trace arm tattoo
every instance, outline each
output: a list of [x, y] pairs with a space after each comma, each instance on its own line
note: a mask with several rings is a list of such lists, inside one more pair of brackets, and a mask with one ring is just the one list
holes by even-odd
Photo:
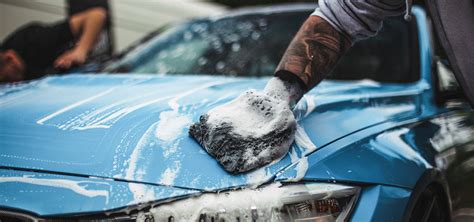
[[315, 86], [327, 76], [334, 67], [340, 58], [351, 46], [351, 42], [349, 38], [335, 29], [325, 20], [318, 16], [310, 16], [302, 26], [290, 44], [282, 58], [276, 70], [276, 76], [280, 72], [289, 72], [297, 76], [305, 84], [307, 91]]

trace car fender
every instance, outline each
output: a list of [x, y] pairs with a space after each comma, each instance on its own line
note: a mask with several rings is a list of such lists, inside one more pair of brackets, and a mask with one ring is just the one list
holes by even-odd
[[[446, 118], [453, 118], [460, 115], [468, 115], [461, 111], [453, 111], [446, 114], [421, 119], [409, 120], [398, 122], [387, 122], [356, 132], [319, 149], [306, 157], [295, 163], [282, 172], [276, 179], [281, 180], [292, 180], [301, 168], [301, 161], [307, 161], [307, 169], [302, 180], [332, 181], [341, 181], [357, 183], [379, 184], [414, 189], [423, 174], [438, 168], [437, 158], [439, 153], [437, 146], [443, 142], [435, 142], [445, 131], [446, 127], [439, 124]], [[458, 140], [456, 144], [463, 142]], [[473, 116], [472, 111], [469, 115]]]

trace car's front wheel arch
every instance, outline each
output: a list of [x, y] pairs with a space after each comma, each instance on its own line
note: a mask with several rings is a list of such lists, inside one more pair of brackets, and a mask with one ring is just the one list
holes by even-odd
[[[412, 219], [420, 217], [420, 212], [416, 212], [424, 208], [424, 204], [431, 203], [430, 201], [436, 201], [432, 207], [436, 205], [437, 208], [445, 209], [444, 212], [440, 212], [440, 221], [450, 221], [451, 215], [451, 205], [449, 195], [449, 188], [447, 184], [446, 180], [442, 173], [435, 169], [428, 170], [421, 176], [413, 190], [408, 204], [405, 210], [403, 221], [415, 221]], [[427, 197], [432, 198], [428, 200]]]

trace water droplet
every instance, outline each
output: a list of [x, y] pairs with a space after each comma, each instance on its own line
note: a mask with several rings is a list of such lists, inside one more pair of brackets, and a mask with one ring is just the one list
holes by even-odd
[[158, 58], [164, 58], [168, 56], [168, 51], [162, 51], [158, 54]]
[[225, 68], [225, 63], [221, 61], [219, 61], [216, 65], [216, 70], [221, 71]]
[[258, 40], [260, 37], [260, 33], [256, 32], [253, 32], [251, 35], [252, 39], [254, 40]]
[[205, 58], [199, 58], [198, 60], [198, 64], [201, 66], [205, 65], [206, 63], [207, 65], [208, 60]]
[[184, 35], [184, 39], [187, 40], [191, 40], [193, 36], [191, 32], [185, 32]]
[[232, 46], [232, 51], [236, 52], [240, 50], [240, 44], [238, 43], [233, 43]]

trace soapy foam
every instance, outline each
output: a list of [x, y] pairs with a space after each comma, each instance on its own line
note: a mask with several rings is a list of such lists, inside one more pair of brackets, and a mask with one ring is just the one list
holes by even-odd
[[[149, 210], [153, 215], [155, 221], [168, 221], [169, 217], [173, 215], [174, 221], [178, 222], [185, 221], [199, 221], [200, 215], [208, 213], [210, 214], [220, 212], [220, 218], [228, 218], [224, 221], [233, 221], [238, 216], [248, 215], [252, 219], [251, 210], [256, 208], [260, 214], [270, 215], [272, 212], [265, 212], [272, 209], [268, 206], [280, 207], [284, 204], [280, 200], [281, 196], [283, 196], [285, 190], [280, 188], [280, 184], [276, 183], [263, 188], [265, 190], [253, 190], [249, 189], [227, 192], [222, 192], [218, 194], [212, 193], [207, 193], [196, 197], [192, 197], [187, 199], [173, 202], [158, 206]], [[241, 218], [241, 220], [245, 220], [245, 218]]]
[[316, 101], [315, 103], [316, 99], [315, 96], [311, 95], [306, 95], [302, 98], [304, 98], [307, 105], [306, 113], [305, 113], [304, 117], [306, 117], [313, 112], [316, 108]]
[[[322, 183], [300, 186], [283, 186], [277, 182], [258, 189], [247, 189], [224, 191], [213, 193], [206, 193], [199, 195], [188, 197], [184, 199], [162, 204], [149, 209], [154, 221], [174, 221], [178, 222], [197, 221], [253, 221], [257, 222], [270, 221], [286, 221], [289, 219], [286, 214], [290, 213], [283, 209], [285, 197], [298, 195], [299, 196], [311, 190], [311, 193], [322, 195], [329, 197], [334, 196], [334, 193], [343, 190], [355, 189], [347, 186]], [[145, 221], [146, 217], [139, 217], [136, 221]]]
[[[28, 177], [0, 177], [0, 183], [14, 182], [21, 183], [25, 183], [45, 186], [61, 188], [70, 190], [80, 195], [88, 197], [93, 197], [104, 196], [107, 205], [109, 198], [109, 190], [97, 190], [87, 189], [87, 181], [76, 181], [61, 179], [44, 179]], [[80, 185], [83, 184], [83, 186]]]
[[296, 176], [287, 180], [289, 182], [297, 182], [303, 179], [307, 171], [309, 166], [308, 165], [308, 161], [306, 156], [305, 156], [300, 159], [299, 160], [295, 168], [296, 172]]
[[[295, 138], [295, 142], [292, 147], [289, 153], [290, 158], [296, 172], [296, 174], [293, 178], [289, 178], [287, 181], [291, 182], [295, 182], [299, 181], [304, 178], [309, 166], [308, 167], [307, 155], [308, 155], [317, 149], [317, 147], [311, 140], [303, 127], [299, 123], [296, 126]], [[302, 120], [310, 114], [316, 109], [316, 96], [309, 95], [305, 95], [294, 108], [295, 119], [296, 118], [298, 122]]]
[[175, 139], [180, 136], [183, 129], [191, 123], [191, 118], [187, 115], [181, 115], [175, 111], [165, 111], [160, 113], [160, 120], [156, 128], [155, 135], [157, 138], [163, 141], [171, 141]]
[[154, 190], [149, 188], [149, 186], [137, 183], [129, 183], [129, 188], [134, 198], [133, 199], [129, 204], [134, 204], [141, 203], [155, 200], [159, 197], [155, 194]]
[[234, 132], [245, 137], [253, 137], [257, 138], [262, 136], [269, 132], [273, 131], [279, 127], [285, 127], [287, 123], [285, 118], [286, 118], [292, 113], [288, 106], [288, 105], [283, 102], [252, 90], [246, 92], [235, 100], [225, 105], [214, 108], [208, 112], [209, 117], [208, 124], [216, 126], [225, 123], [231, 123], [234, 128], [233, 132]]
[[277, 79], [270, 82], [262, 93], [254, 90], [250, 90], [244, 93], [234, 100], [224, 105], [212, 109], [205, 115], [201, 116], [200, 121], [190, 127], [190, 135], [194, 137], [206, 150], [210, 154], [216, 158], [226, 170], [233, 173], [244, 172], [261, 167], [286, 154], [294, 139], [294, 134], [296, 122], [288, 103], [288, 94], [282, 82]]
[[173, 166], [167, 168], [164, 173], [163, 173], [159, 182], [160, 184], [167, 185], [173, 185], [174, 181], [178, 175], [179, 172], [181, 168], [181, 164], [179, 161], [175, 161]]
[[[55, 124], [49, 124], [57, 127], [63, 130], [84, 130], [105, 128], [109, 128], [118, 121], [124, 117], [140, 109], [150, 105], [164, 101], [164, 100], [172, 98], [172, 96], [166, 96], [153, 99], [142, 102], [136, 103], [133, 101], [140, 98], [132, 98], [112, 103], [106, 106], [97, 108], [97, 109], [87, 112], [81, 114], [70, 119], [63, 123]], [[38, 122], [37, 123], [42, 125], [53, 119], [53, 117], [61, 116], [64, 112], [71, 110], [70, 107], [75, 106], [72, 108], [77, 108], [77, 103], [75, 103], [56, 112], [45, 117]], [[81, 103], [80, 105], [84, 104], [82, 100]]]
[[[143, 180], [143, 174], [148, 166], [148, 163], [143, 163], [143, 153], [146, 149], [150, 149], [150, 142], [153, 137], [153, 132], [156, 127], [157, 123], [155, 123], [148, 129], [140, 139], [137, 144], [129, 158], [127, 162], [128, 166], [125, 172], [125, 179], [135, 181], [139, 181]], [[132, 203], [136, 203], [144, 201], [151, 200], [156, 197], [154, 191], [147, 186], [143, 186], [139, 184], [133, 183], [129, 183], [129, 188], [132, 193], [134, 197]]]
[[[292, 150], [289, 154], [292, 163], [296, 163], [294, 170], [296, 171], [296, 175], [294, 178], [290, 178], [286, 181], [293, 182], [297, 182], [304, 178], [309, 166], [308, 165], [307, 155], [311, 153], [317, 149], [316, 145], [312, 142], [307, 134], [304, 129], [298, 123], [296, 127], [297, 129], [295, 135], [295, 145], [293, 145]], [[296, 151], [299, 150], [299, 152]]]
[[259, 184], [267, 180], [268, 176], [266, 169], [267, 168], [260, 168], [252, 172], [247, 175], [247, 183], [249, 183], [249, 185]]
[[[295, 144], [293, 145], [289, 154], [292, 163], [297, 165], [293, 168], [296, 172], [295, 177], [286, 180], [290, 182], [295, 182], [299, 181], [304, 178], [305, 174], [308, 169], [308, 165], [307, 156], [308, 155], [317, 149], [316, 145], [313, 143], [304, 129], [300, 124], [296, 124], [295, 140]], [[315, 110], [316, 106], [315, 100], [316, 98], [315, 96], [305, 95], [296, 106], [294, 111], [295, 117], [298, 121], [302, 120]]]
[[292, 148], [290, 152], [288, 154], [290, 158], [291, 163], [294, 163], [298, 161], [299, 159], [298, 154], [297, 154], [295, 146], [292, 146]]
[[290, 98], [289, 92], [287, 90], [284, 83], [278, 78], [273, 78], [268, 81], [266, 87], [265, 85], [264, 91], [267, 95], [271, 96], [283, 102], [284, 102], [288, 103]]
[[[205, 85], [194, 88], [174, 96], [162, 97], [148, 102], [147, 104], [153, 102], [162, 101], [169, 98], [168, 104], [171, 109], [170, 111], [165, 111], [160, 113], [160, 120], [149, 127], [140, 139], [127, 162], [128, 166], [125, 173], [125, 178], [129, 180], [143, 180], [143, 176], [149, 166], [147, 162], [142, 162], [143, 154], [146, 150], [156, 148], [151, 144], [159, 143], [163, 151], [163, 157], [168, 158], [179, 149], [180, 138], [183, 131], [191, 122], [189, 115], [190, 109], [187, 114], [180, 113], [181, 107], [178, 101], [182, 98], [200, 90], [228, 82], [229, 81], [216, 81]], [[156, 199], [157, 194], [146, 186], [141, 186], [138, 184], [130, 183], [129, 188], [135, 199], [131, 202], [136, 203], [148, 201]], [[158, 182], [164, 185], [173, 185], [176, 178], [177, 178], [181, 168], [181, 162], [175, 161], [173, 165], [168, 167], [162, 174]]]
[[299, 145], [301, 147], [305, 149], [304, 154], [308, 154], [312, 152], [317, 149], [316, 145], [313, 143], [304, 129], [304, 128], [297, 124], [296, 128], [295, 139], [295, 143]]
[[236, 99], [225, 105], [214, 108], [208, 112], [209, 117], [208, 124], [215, 125], [221, 124], [223, 122], [231, 122], [234, 128], [234, 132], [246, 137], [260, 137], [269, 132], [273, 131], [279, 127], [286, 127], [283, 125], [287, 121], [282, 121], [281, 117], [287, 117], [291, 112], [288, 105], [288, 100], [289, 96], [285, 89], [282, 81], [277, 78], [272, 78], [267, 84], [263, 92], [257, 92], [254, 90], [247, 91]]
[[[137, 97], [127, 98], [123, 100], [111, 103], [105, 106], [96, 108], [80, 114], [71, 118], [63, 123], [55, 123], [54, 119], [87, 103], [109, 94], [118, 88], [114, 87], [99, 93], [98, 94], [84, 99], [62, 108], [44, 117], [37, 121], [37, 124], [44, 125], [51, 125], [63, 130], [84, 130], [110, 128], [110, 127], [123, 118], [132, 113], [145, 107], [167, 100], [169, 100], [168, 104], [174, 110], [179, 107], [178, 100], [184, 97], [192, 94], [200, 90], [227, 83], [233, 80], [222, 80], [220, 81], [214, 81], [204, 85], [188, 90], [177, 95], [167, 96], [149, 99], [151, 97], [157, 96], [160, 94], [156, 92], [151, 92]], [[141, 81], [133, 80], [127, 83], [131, 85], [142, 82], [148, 79], [138, 79]]]
[[61, 109], [51, 114], [44, 117], [37, 121], [37, 124], [43, 125], [46, 121], [55, 117], [62, 114], [63, 113], [73, 109], [81, 105], [96, 99], [112, 92], [116, 88], [112, 88], [93, 96], [87, 98], [72, 104]]

